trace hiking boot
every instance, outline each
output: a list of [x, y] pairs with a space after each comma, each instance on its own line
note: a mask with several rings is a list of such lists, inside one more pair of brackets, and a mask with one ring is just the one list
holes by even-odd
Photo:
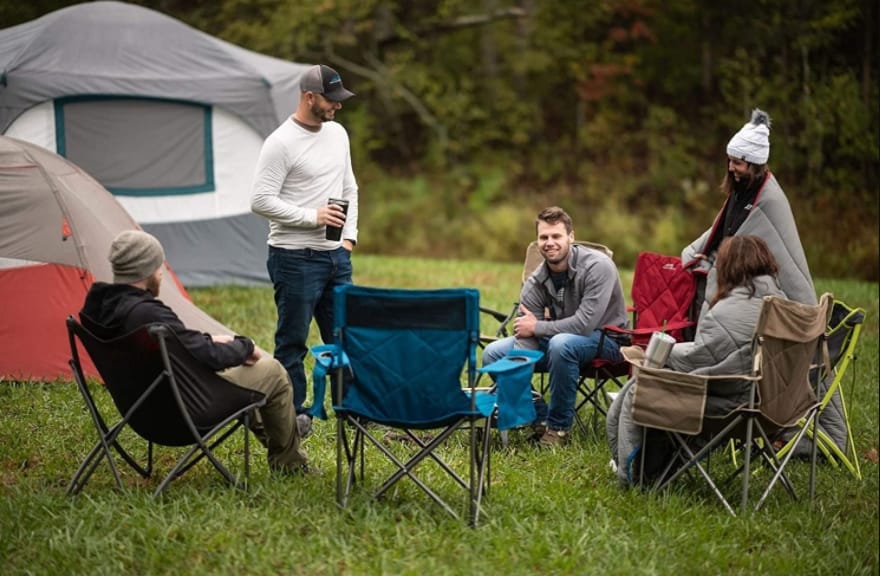
[[287, 467], [289, 466], [277, 466], [279, 467], [270, 466], [270, 471], [275, 474], [284, 477], [294, 478], [299, 477], [306, 477], [310, 476], [319, 477], [323, 477], [323, 471], [307, 463], [305, 463]]
[[531, 425], [532, 431], [533, 433], [531, 438], [535, 441], [539, 441], [544, 435], [548, 429], [547, 424], [544, 420], [540, 422], [536, 422]]
[[305, 413], [296, 415], [296, 423], [299, 434], [301, 440], [303, 440], [310, 436], [312, 431], [312, 417]]
[[564, 445], [568, 442], [569, 432], [565, 430], [557, 430], [548, 427], [539, 440], [539, 445], [543, 447], [548, 447], [550, 448]]

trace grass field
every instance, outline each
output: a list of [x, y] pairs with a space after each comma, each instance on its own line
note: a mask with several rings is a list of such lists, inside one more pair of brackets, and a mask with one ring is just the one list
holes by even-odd
[[[817, 498], [812, 508], [804, 498], [794, 503], [778, 490], [758, 514], [734, 518], [698, 483], [660, 494], [619, 489], [610, 470], [602, 430], [557, 451], [537, 451], [526, 440], [526, 432], [512, 431], [508, 448], [495, 443], [492, 490], [483, 523], [475, 531], [450, 517], [407, 482], [385, 501], [371, 501], [361, 492], [344, 512], [334, 503], [334, 421], [319, 422], [304, 447], [324, 475], [290, 480], [268, 475], [261, 447], [254, 453], [251, 490], [247, 493], [228, 488], [211, 468], [204, 463], [170, 486], [164, 498], [153, 502], [150, 494], [179, 451], [158, 449], [160, 478], [142, 482], [132, 474], [125, 475], [126, 491], [115, 491], [107, 465], [102, 465], [80, 497], [65, 496], [66, 483], [96, 438], [75, 385], [0, 382], [0, 574], [507, 574], [878, 574], [878, 556], [878, 284], [817, 279], [816, 287], [868, 312], [853, 378], [845, 382], [863, 480], [859, 481], [842, 469], [820, 465]], [[358, 255], [355, 260], [355, 281], [362, 284], [401, 287], [479, 287], [483, 305], [507, 311], [518, 295], [520, 268], [516, 265], [398, 258]], [[191, 290], [192, 298], [209, 313], [271, 352], [275, 313], [270, 287]], [[796, 483], [805, 484], [807, 465], [796, 461], [792, 470]], [[240, 439], [220, 453], [228, 460], [237, 461]], [[110, 409], [109, 397], [94, 385], [102, 407]], [[622, 273], [627, 292], [630, 273]]]

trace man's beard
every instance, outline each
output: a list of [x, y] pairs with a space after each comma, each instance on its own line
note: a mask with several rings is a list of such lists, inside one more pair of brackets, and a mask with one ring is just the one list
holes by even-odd
[[328, 112], [320, 107], [318, 104], [313, 104], [311, 108], [311, 112], [313, 117], [319, 118], [322, 123], [325, 122], [330, 121], [330, 119], [327, 115]]

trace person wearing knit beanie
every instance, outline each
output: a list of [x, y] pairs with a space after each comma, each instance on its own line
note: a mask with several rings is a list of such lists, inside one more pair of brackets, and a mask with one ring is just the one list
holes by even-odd
[[[765, 241], [779, 264], [779, 283], [788, 298], [809, 305], [816, 305], [817, 299], [814, 286], [791, 206], [780, 184], [768, 166], [770, 147], [769, 137], [771, 124], [770, 115], [760, 108], [754, 108], [748, 121], [735, 133], [726, 146], [726, 172], [720, 188], [725, 200], [709, 229], [684, 248], [681, 256], [683, 264], [697, 271], [699, 300], [710, 303], [716, 288], [714, 260], [723, 238], [736, 235], [754, 235]], [[696, 305], [695, 310], [705, 310], [708, 305]]]
[[756, 165], [765, 165], [769, 158], [770, 145], [769, 140], [769, 132], [771, 121], [767, 113], [755, 107], [752, 113], [751, 118], [731, 139], [727, 146], [727, 153], [730, 158], [735, 158]]
[[[174, 309], [158, 298], [164, 273], [165, 253], [158, 239], [142, 230], [127, 230], [118, 234], [111, 243], [108, 255], [113, 274], [113, 282], [95, 281], [90, 287], [79, 315], [84, 326], [107, 340], [127, 335], [146, 325], [163, 324], [174, 333], [178, 342], [194, 359], [235, 385], [258, 392], [266, 397], [266, 403], [257, 410], [258, 417], [249, 422], [250, 428], [265, 447], [270, 470], [288, 476], [299, 476], [312, 470], [301, 444], [303, 437], [293, 406], [293, 390], [288, 373], [282, 364], [260, 349], [251, 338], [227, 332], [213, 334], [187, 327]], [[219, 389], [215, 395], [211, 390], [198, 400], [206, 406], [227, 402], [227, 396]]]
[[129, 284], [141, 281], [149, 277], [165, 263], [165, 253], [159, 241], [151, 234], [138, 230], [126, 230], [117, 235], [111, 245], [108, 258], [112, 266], [115, 284]]

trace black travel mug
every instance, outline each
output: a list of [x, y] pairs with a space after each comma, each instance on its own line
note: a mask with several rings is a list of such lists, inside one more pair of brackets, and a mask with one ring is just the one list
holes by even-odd
[[[332, 227], [334, 226], [326, 226], [325, 238], [328, 240], [338, 241], [341, 239], [342, 227]], [[334, 204], [341, 206], [345, 215], [347, 216], [349, 201], [342, 199], [330, 198], [327, 205]]]

